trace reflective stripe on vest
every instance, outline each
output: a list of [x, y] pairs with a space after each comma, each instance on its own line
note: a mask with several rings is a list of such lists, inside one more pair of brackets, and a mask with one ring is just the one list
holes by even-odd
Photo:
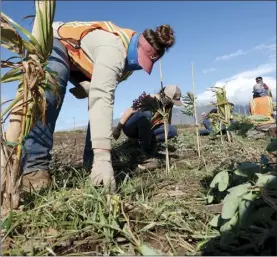
[[272, 102], [272, 98], [270, 97], [268, 97], [268, 111], [267, 115], [270, 116], [271, 116], [272, 110], [273, 109]]
[[253, 99], [250, 103], [251, 114], [254, 115], [254, 114], [256, 110], [255, 109], [256, 105], [254, 100]]
[[[61, 37], [60, 41], [67, 48], [70, 59], [74, 66], [75, 66], [90, 80], [93, 72], [93, 64], [84, 51], [80, 47], [80, 42], [82, 38], [90, 32], [96, 29], [101, 29], [108, 32], [112, 33], [120, 37], [127, 52], [132, 36], [137, 32], [132, 30], [118, 27], [110, 21], [99, 22], [69, 22], [64, 24], [59, 27], [57, 33]], [[133, 72], [131, 71], [126, 71], [122, 73], [119, 82], [126, 80]]]

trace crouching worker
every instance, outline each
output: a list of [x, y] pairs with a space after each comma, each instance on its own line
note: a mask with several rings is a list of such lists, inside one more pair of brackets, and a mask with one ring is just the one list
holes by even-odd
[[[218, 111], [216, 107], [215, 107], [207, 113], [207, 114], [203, 112], [201, 115], [203, 119], [203, 124], [205, 128], [205, 129], [199, 131], [200, 136], [205, 136], [209, 135], [213, 132], [212, 123], [212, 119], [208, 116], [211, 114], [216, 114]], [[226, 125], [222, 123], [221, 128], [222, 133], [225, 133], [226, 131]], [[231, 106], [231, 114], [233, 111], [234, 104], [230, 102], [229, 101], [229, 105]], [[234, 122], [232, 115], [231, 116], [230, 123], [233, 124]]]
[[[253, 91], [253, 99], [249, 104], [251, 116], [249, 116], [251, 123], [255, 126], [255, 130], [248, 134], [248, 136], [252, 136], [256, 135], [260, 134], [259, 131], [261, 132], [265, 132], [272, 128], [276, 126], [273, 111], [273, 104], [272, 97], [268, 96], [266, 90], [264, 89], [257, 89]], [[256, 130], [256, 134], [255, 133]]]
[[[122, 130], [127, 137], [133, 139], [138, 139], [141, 145], [142, 150], [148, 155], [152, 155], [155, 148], [156, 142], [164, 142], [165, 140], [164, 120], [162, 115], [158, 111], [154, 112], [150, 109], [140, 109], [136, 110], [135, 108], [131, 107], [125, 111], [120, 120], [117, 126], [113, 132], [113, 137], [117, 140], [120, 135]], [[182, 102], [180, 100], [181, 96], [181, 92], [179, 88], [175, 85], [171, 85], [165, 87], [160, 93], [152, 96], [151, 97], [159, 102], [161, 107], [161, 94], [164, 93], [165, 99], [165, 110], [168, 114], [168, 138], [172, 138], [177, 136], [177, 130], [175, 126], [171, 125], [172, 111], [174, 105], [178, 106], [182, 106]]]

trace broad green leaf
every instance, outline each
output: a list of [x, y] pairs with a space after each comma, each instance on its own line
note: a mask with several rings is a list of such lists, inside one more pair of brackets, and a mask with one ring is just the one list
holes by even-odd
[[243, 184], [230, 188], [227, 190], [230, 194], [228, 194], [225, 198], [227, 197], [240, 196], [246, 193], [249, 189], [250, 186], [251, 188], [251, 184], [250, 183], [246, 183], [244, 184]]
[[276, 189], [276, 176], [267, 174], [263, 174], [257, 173], [259, 174], [256, 174], [258, 178], [257, 182], [256, 182], [255, 186], [262, 187], [266, 186], [266, 184], [268, 189], [268, 186], [273, 186], [274, 188], [274, 184]]
[[215, 227], [215, 228], [219, 227], [220, 223], [220, 214], [216, 215], [215, 215], [209, 223], [209, 224], [211, 227]]
[[249, 201], [255, 201], [253, 200], [257, 199], [258, 195], [257, 197], [257, 192], [249, 191], [251, 192], [249, 192], [241, 197], [243, 198], [241, 199]]
[[240, 197], [229, 197], [227, 201], [223, 204], [221, 216], [222, 218], [227, 220], [232, 218], [236, 212], [238, 208], [240, 199], [238, 198]]
[[223, 171], [221, 177], [221, 181], [219, 181], [218, 186], [219, 191], [222, 192], [226, 190], [229, 184], [229, 173], [227, 171]]
[[258, 164], [250, 162], [244, 162], [246, 163], [241, 163], [235, 171], [234, 173], [237, 175], [246, 177], [250, 177], [250, 178], [256, 173], [257, 173], [261, 172], [261, 168]]
[[145, 256], [154, 255], [163, 255], [165, 254], [161, 254], [157, 252], [151, 247], [146, 244], [142, 244], [139, 248], [140, 253]]
[[211, 204], [213, 202], [214, 198], [214, 197], [209, 191], [207, 198], [208, 203]]
[[218, 184], [223, 180], [227, 181], [226, 180], [226, 172], [228, 175], [228, 172], [226, 171], [222, 171], [217, 174], [216, 175], [210, 184], [211, 189], [212, 188], [214, 188], [218, 187]]
[[266, 150], [269, 152], [276, 152], [277, 150], [277, 139], [276, 138], [272, 140], [267, 146]]
[[250, 191], [244, 199], [244, 197], [240, 200], [239, 207], [239, 212], [238, 210], [239, 216], [239, 225], [241, 228], [245, 228], [248, 227], [252, 220], [253, 214], [255, 210], [255, 206], [252, 202], [256, 199], [256, 195], [251, 192]]
[[233, 228], [237, 226], [238, 222], [238, 213], [234, 213], [234, 214], [231, 219], [222, 226], [220, 227], [220, 231], [221, 233], [225, 233], [231, 231]]

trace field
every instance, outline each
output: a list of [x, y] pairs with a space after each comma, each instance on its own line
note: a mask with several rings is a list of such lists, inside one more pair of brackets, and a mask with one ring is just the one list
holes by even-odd
[[[274, 243], [276, 255], [276, 236], [270, 237], [263, 245], [254, 246], [245, 241], [247, 237], [251, 238], [250, 234], [244, 231], [243, 239], [239, 239], [236, 244], [228, 244], [224, 247], [220, 242], [220, 233], [208, 224], [215, 214], [221, 213], [222, 203], [207, 204], [207, 194], [211, 180], [218, 172], [229, 168], [240, 162], [260, 162], [262, 154], [267, 154], [265, 149], [270, 141], [269, 136], [256, 140], [246, 138], [242, 131], [233, 134], [233, 142], [221, 141], [220, 137], [211, 138], [207, 137], [201, 139], [201, 159], [197, 154], [195, 132], [194, 128], [179, 127], [179, 137], [169, 142], [171, 172], [166, 175], [164, 161], [164, 145], [159, 146], [159, 168], [142, 170], [137, 165], [143, 163], [144, 157], [135, 143], [127, 140], [123, 136], [118, 142], [114, 142], [113, 156], [115, 169], [119, 183], [118, 193], [114, 196], [107, 196], [99, 189], [93, 188], [86, 179], [89, 172], [82, 169], [82, 159], [85, 131], [60, 132], [56, 133], [51, 168], [51, 172], [53, 176], [53, 185], [48, 191], [24, 195], [20, 211], [13, 212], [8, 219], [6, 230], [2, 230], [2, 255], [65, 255], [70, 256], [79, 255], [149, 255], [153, 254], [182, 255], [274, 255]], [[269, 162], [275, 162], [270, 156]], [[270, 246], [266, 245], [269, 239]]]

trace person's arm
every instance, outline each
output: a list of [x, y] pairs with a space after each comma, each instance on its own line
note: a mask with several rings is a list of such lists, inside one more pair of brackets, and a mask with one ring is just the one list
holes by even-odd
[[127, 121], [137, 110], [135, 110], [131, 107], [127, 109], [126, 109], [121, 117], [119, 122], [116, 128], [114, 129], [113, 134], [114, 139], [117, 140], [119, 138], [123, 127]]
[[123, 114], [120, 119], [120, 123], [123, 125], [125, 125], [125, 124], [130, 117], [136, 112], [138, 111], [136, 110], [135, 110], [131, 107], [127, 109], [126, 109], [124, 113]]
[[73, 70], [71, 70], [70, 75], [69, 82], [75, 86], [69, 90], [77, 99], [83, 99], [87, 97], [88, 97], [88, 93], [90, 85], [90, 81], [88, 79], [84, 74], [79, 71]]
[[89, 111], [90, 125], [91, 141], [94, 154], [94, 161], [90, 177], [91, 181], [93, 185], [98, 185], [103, 182], [104, 186], [108, 185], [111, 191], [114, 191], [116, 187], [113, 168], [111, 162], [111, 150], [113, 113], [114, 101], [114, 93], [124, 69], [125, 64], [126, 52], [114, 46], [101, 45], [93, 49], [94, 67], [89, 92]]
[[268, 97], [269, 95], [272, 99], [273, 96], [271, 91], [269, 87], [264, 83], [263, 85], [265, 90], [266, 90]]

